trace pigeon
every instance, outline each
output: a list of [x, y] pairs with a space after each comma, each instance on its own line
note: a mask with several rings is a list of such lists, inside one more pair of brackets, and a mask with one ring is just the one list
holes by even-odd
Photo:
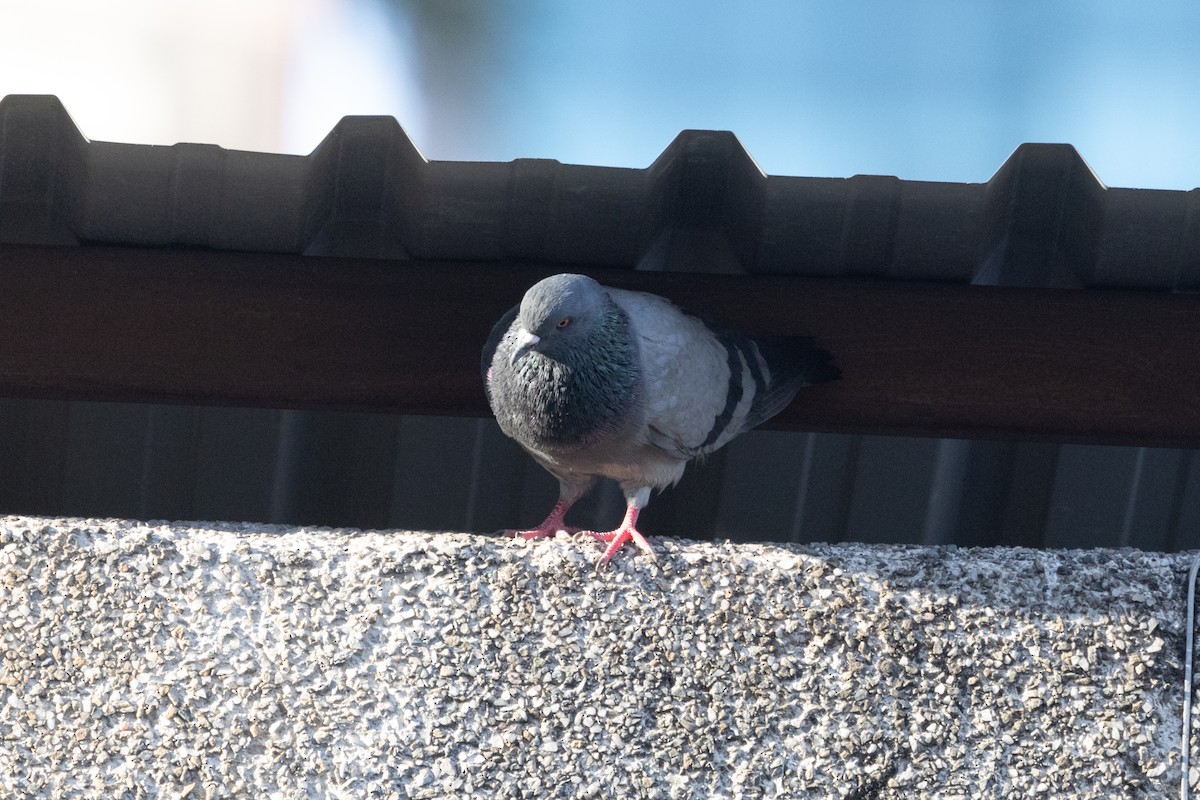
[[588, 276], [560, 273], [537, 282], [494, 326], [483, 348], [481, 366], [489, 404], [502, 431], [517, 442], [559, 482], [559, 499], [543, 522], [534, 529], [507, 531], [511, 535], [534, 538], [581, 531], [565, 526], [565, 513], [602, 477], [617, 481], [628, 505], [623, 521], [612, 532], [582, 531], [608, 544], [597, 565], [604, 565], [629, 541], [653, 559], [653, 549], [636, 527], [639, 512], [648, 504], [651, 493], [677, 483], [690, 460], [705, 456], [781, 411], [801, 387], [835, 379], [841, 374], [829, 355], [806, 338], [754, 339], [710, 324], [653, 294], [604, 287]]

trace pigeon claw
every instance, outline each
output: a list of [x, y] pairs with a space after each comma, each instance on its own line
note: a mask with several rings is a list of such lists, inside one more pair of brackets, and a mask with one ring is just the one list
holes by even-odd
[[570, 534], [577, 533], [579, 529], [564, 525], [564, 517], [571, 504], [560, 499], [545, 519], [536, 528], [524, 530], [507, 529], [502, 533], [506, 536], [530, 539], [553, 537], [562, 532]]
[[598, 540], [608, 542], [608, 546], [598, 562], [598, 566], [604, 566], [627, 542], [633, 542], [636, 547], [652, 559], [656, 559], [654, 552], [643, 535], [631, 526], [623, 526], [611, 532], [587, 532]]
[[550, 537], [554, 537], [561, 533], [570, 534], [574, 534], [580, 532], [577, 527], [559, 525], [550, 526], [540, 526], [536, 528], [523, 530], [511, 529], [507, 529], [502, 533], [506, 536], [527, 539], [533, 539]]
[[637, 507], [631, 504], [621, 525], [615, 530], [608, 532], [598, 532], [588, 531], [584, 533], [602, 541], [609, 542], [607, 547], [597, 564], [598, 569], [606, 564], [625, 543], [632, 542], [644, 553], [652, 559], [657, 559], [648, 542], [635, 526], [639, 511]]

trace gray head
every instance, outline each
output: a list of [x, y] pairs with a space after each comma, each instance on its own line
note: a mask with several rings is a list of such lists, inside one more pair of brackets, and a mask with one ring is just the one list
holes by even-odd
[[530, 288], [523, 297], [517, 318], [518, 326], [516, 347], [513, 351], [510, 363], [515, 364], [528, 350], [535, 350], [554, 360], [558, 360], [586, 341], [587, 337], [595, 332], [614, 305], [602, 286], [589, 277], [575, 274], [558, 274], [542, 280]]
[[640, 375], [637, 348], [626, 313], [601, 285], [583, 275], [559, 274], [539, 282], [527, 291], [495, 354], [488, 380], [489, 399], [504, 432], [524, 444], [538, 446], [575, 444], [617, 429], [635, 406]]

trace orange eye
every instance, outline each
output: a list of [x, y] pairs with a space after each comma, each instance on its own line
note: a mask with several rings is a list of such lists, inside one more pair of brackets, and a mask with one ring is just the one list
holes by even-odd
[[558, 329], [562, 329], [568, 326], [572, 321], [572, 317], [564, 317], [555, 324]]

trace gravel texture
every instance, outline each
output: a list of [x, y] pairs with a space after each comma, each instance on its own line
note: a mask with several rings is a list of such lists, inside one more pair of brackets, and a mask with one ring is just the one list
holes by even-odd
[[597, 575], [598, 543], [564, 538], [529, 542], [474, 535], [0, 517], [0, 796], [117, 798], [692, 797], [937, 798], [1058, 796], [1080, 798], [1178, 796], [1184, 580], [1191, 557], [1129, 551], [1049, 551], [842, 545], [732, 545], [654, 538], [658, 562], [624, 552]]

